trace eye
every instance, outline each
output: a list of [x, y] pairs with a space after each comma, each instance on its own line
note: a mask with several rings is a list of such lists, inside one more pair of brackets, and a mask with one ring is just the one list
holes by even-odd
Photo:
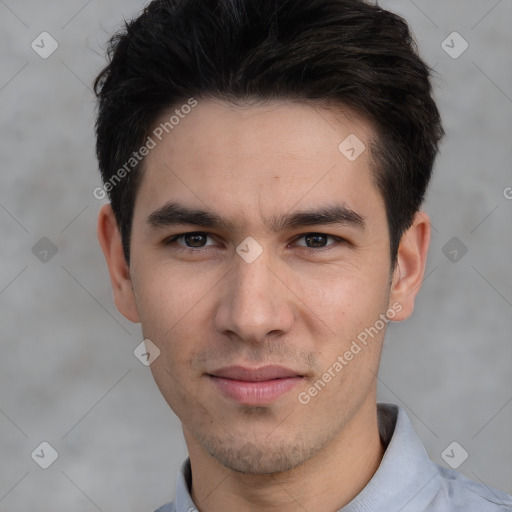
[[[329, 246], [334, 245], [338, 242], [344, 241], [341, 238], [325, 234], [319, 233], [309, 233], [304, 235], [303, 235], [297, 239], [297, 245], [313, 249], [329, 247]], [[304, 243], [298, 243], [299, 240], [304, 240]], [[328, 243], [329, 240], [333, 241], [332, 243]]]
[[166, 244], [176, 243], [187, 248], [194, 249], [200, 249], [214, 244], [213, 243], [207, 244], [208, 240], [209, 234], [204, 232], [191, 232], [189, 233], [185, 233], [173, 236], [165, 241]]

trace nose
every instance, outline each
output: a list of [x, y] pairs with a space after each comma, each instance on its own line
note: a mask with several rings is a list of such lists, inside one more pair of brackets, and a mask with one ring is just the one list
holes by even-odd
[[232, 270], [226, 277], [227, 281], [215, 317], [215, 327], [221, 333], [232, 337], [236, 335], [239, 339], [252, 343], [260, 342], [268, 335], [282, 335], [290, 331], [294, 322], [293, 294], [286, 284], [282, 267], [279, 274], [279, 269], [264, 252], [256, 261], [248, 263], [239, 258], [234, 261]]

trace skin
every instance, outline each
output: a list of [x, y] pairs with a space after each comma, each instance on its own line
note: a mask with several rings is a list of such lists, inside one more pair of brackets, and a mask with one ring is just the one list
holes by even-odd
[[[371, 124], [347, 109], [343, 112], [294, 101], [273, 101], [264, 105], [235, 106], [218, 100], [202, 100], [145, 159], [145, 170], [135, 202], [129, 267], [123, 256], [120, 235], [110, 205], [101, 207], [97, 233], [109, 268], [116, 306], [127, 319], [142, 324], [142, 332], [162, 351], [150, 368], [161, 392], [182, 423], [192, 467], [192, 498], [200, 511], [313, 510], [337, 510], [352, 500], [364, 487], [376, 471], [384, 453], [378, 433], [376, 409], [376, 379], [385, 329], [381, 329], [305, 406], [298, 401], [298, 394], [308, 390], [348, 349], [359, 333], [370, 327], [394, 305], [399, 310], [392, 320], [401, 321], [411, 315], [423, 275], [431, 227], [426, 213], [418, 212], [401, 242], [396, 266], [391, 270], [388, 229], [383, 199], [372, 181], [368, 149], [351, 163], [337, 147], [351, 133], [368, 145], [374, 134]], [[257, 407], [236, 402], [222, 395], [207, 374], [224, 366], [239, 365], [253, 368], [275, 363], [295, 370], [304, 377], [296, 387], [269, 404]], [[337, 204], [351, 209], [364, 219], [364, 228], [348, 223], [332, 225], [304, 225], [273, 232], [267, 221], [281, 215]], [[231, 228], [207, 229], [200, 225], [149, 226], [147, 217], [170, 201], [220, 214], [232, 223]], [[250, 235], [264, 251], [253, 263], [246, 263], [235, 250]], [[190, 247], [190, 238], [163, 243], [174, 235], [200, 231], [210, 236], [192, 240], [207, 247]], [[324, 233], [313, 247], [305, 234]]]

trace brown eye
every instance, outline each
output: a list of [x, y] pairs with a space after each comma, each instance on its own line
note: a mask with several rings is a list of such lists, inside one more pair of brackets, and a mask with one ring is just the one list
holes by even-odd
[[327, 240], [328, 237], [325, 235], [316, 234], [306, 235], [305, 239], [307, 246], [316, 248], [319, 247], [325, 247]]
[[207, 247], [213, 244], [211, 237], [209, 241], [209, 234], [202, 232], [192, 232], [188, 233], [185, 233], [174, 236], [165, 241], [165, 245], [177, 244], [183, 248], [198, 249]]
[[204, 233], [190, 233], [183, 236], [186, 245], [190, 247], [198, 248], [200, 247], [204, 247], [207, 241], [208, 235]]
[[[342, 240], [337, 237], [320, 233], [309, 233], [298, 238], [297, 241], [304, 240], [304, 243], [298, 243], [299, 246], [313, 249], [318, 248], [325, 248], [335, 244], [337, 242]], [[331, 240], [331, 243], [328, 242]]]

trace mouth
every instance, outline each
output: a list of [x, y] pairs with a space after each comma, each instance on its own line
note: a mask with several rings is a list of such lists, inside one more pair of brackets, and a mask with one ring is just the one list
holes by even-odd
[[206, 375], [224, 396], [229, 399], [245, 405], [261, 405], [270, 404], [286, 393], [290, 391], [300, 383], [305, 377], [296, 371], [281, 366], [269, 365], [254, 369], [238, 366], [233, 366], [220, 369]]

